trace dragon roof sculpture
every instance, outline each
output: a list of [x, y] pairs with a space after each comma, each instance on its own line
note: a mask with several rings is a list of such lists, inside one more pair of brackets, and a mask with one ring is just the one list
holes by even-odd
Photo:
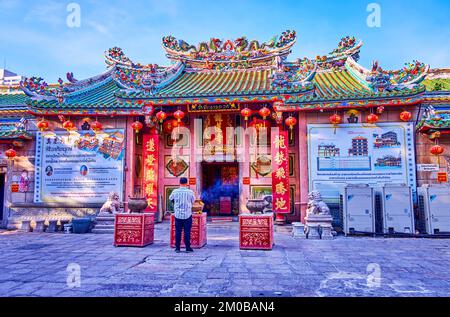
[[359, 56], [360, 50], [363, 44], [362, 41], [357, 42], [355, 37], [346, 36], [339, 41], [338, 47], [331, 52], [327, 55], [323, 56], [317, 56], [316, 61], [320, 69], [327, 69], [343, 67], [346, 61], [351, 56], [355, 61], [359, 60]]
[[284, 32], [279, 36], [274, 36], [269, 41], [261, 43], [255, 40], [250, 41], [245, 37], [241, 37], [234, 40], [222, 40], [215, 38], [211, 38], [209, 42], [202, 42], [196, 46], [189, 44], [183, 40], [179, 40], [172, 36], [167, 36], [163, 37], [162, 42], [163, 47], [166, 51], [168, 58], [173, 60], [182, 61], [191, 68], [217, 70], [241, 68], [248, 68], [271, 65], [276, 56], [284, 56], [288, 54], [292, 46], [296, 41], [296, 32], [288, 30]]
[[350, 57], [347, 60], [345, 64], [346, 68], [365, 85], [375, 91], [388, 91], [408, 89], [414, 88], [424, 80], [429, 70], [429, 66], [421, 62], [415, 60], [410, 63], [406, 63], [404, 68], [399, 70], [389, 71], [384, 70], [379, 66], [378, 61], [374, 61], [371, 70], [365, 68], [358, 64], [355, 60]]
[[135, 91], [143, 90], [152, 93], [174, 80], [183, 71], [184, 67], [183, 63], [179, 62], [169, 67], [161, 67], [156, 64], [151, 64], [143, 65], [139, 63], [135, 64], [124, 54], [123, 50], [117, 47], [114, 47], [105, 52], [105, 60], [108, 66], [114, 69], [113, 73], [113, 77], [120, 86], [126, 90]]

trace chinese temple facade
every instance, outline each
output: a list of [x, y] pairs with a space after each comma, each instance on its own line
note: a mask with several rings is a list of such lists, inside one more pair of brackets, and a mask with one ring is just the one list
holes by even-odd
[[[80, 81], [70, 72], [56, 84], [48, 84], [38, 77], [27, 78], [18, 86], [2, 86], [0, 93], [0, 147], [4, 210], [0, 220], [3, 227], [16, 228], [23, 219], [64, 219], [95, 214], [111, 192], [117, 192], [127, 205], [128, 197], [146, 197], [149, 211], [163, 215], [172, 208], [169, 196], [181, 177], [188, 177], [190, 186], [203, 201], [209, 217], [232, 217], [247, 211], [246, 201], [272, 195], [272, 210], [279, 214], [278, 221], [299, 221], [305, 217], [308, 191], [318, 189], [331, 206], [339, 204], [339, 190], [348, 183], [368, 183], [376, 186], [385, 183], [405, 183], [413, 187], [438, 182], [438, 176], [450, 171], [450, 137], [450, 73], [448, 69], [432, 70], [424, 63], [413, 61], [398, 71], [385, 71], [375, 62], [370, 70], [357, 63], [362, 43], [351, 36], [343, 38], [332, 52], [314, 59], [290, 59], [290, 52], [298, 37], [294, 31], [287, 31], [263, 43], [245, 38], [223, 41], [215, 38], [194, 46], [170, 36], [164, 37], [162, 45], [171, 64], [167, 68], [154, 64], [143, 65], [130, 60], [119, 47], [105, 52], [106, 72]], [[419, 165], [435, 166], [432, 171], [419, 169]]]

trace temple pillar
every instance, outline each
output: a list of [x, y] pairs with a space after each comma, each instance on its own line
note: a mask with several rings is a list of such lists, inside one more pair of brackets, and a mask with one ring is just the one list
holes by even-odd
[[308, 161], [308, 148], [307, 125], [307, 119], [306, 112], [299, 112], [298, 136], [299, 156], [299, 180], [300, 206], [301, 222], [305, 224], [306, 211], [308, 198], [309, 186]]
[[135, 164], [135, 139], [134, 131], [131, 126], [133, 118], [129, 117], [126, 120], [126, 146], [125, 175], [124, 180], [125, 178], [125, 192], [124, 203], [125, 211], [128, 211], [128, 196], [134, 197], [134, 184], [135, 180], [134, 178], [135, 174], [134, 172], [136, 167]]

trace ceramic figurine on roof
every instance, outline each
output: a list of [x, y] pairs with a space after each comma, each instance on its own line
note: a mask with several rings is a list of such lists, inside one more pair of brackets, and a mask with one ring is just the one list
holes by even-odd
[[273, 79], [272, 84], [273, 87], [284, 88], [293, 88], [304, 87], [310, 84], [310, 81], [316, 72], [317, 66], [315, 62], [306, 58], [304, 59], [298, 60], [294, 63], [283, 63], [281, 59], [278, 59], [277, 70], [273, 73], [272, 78]]
[[372, 67], [371, 75], [367, 77], [367, 79], [370, 83], [370, 87], [371, 87], [373, 91], [381, 92], [386, 91], [390, 92], [394, 89], [393, 85], [392, 85], [390, 76], [386, 72], [385, 73], [379, 65], [378, 67], [378, 62], [374, 62], [373, 66]]

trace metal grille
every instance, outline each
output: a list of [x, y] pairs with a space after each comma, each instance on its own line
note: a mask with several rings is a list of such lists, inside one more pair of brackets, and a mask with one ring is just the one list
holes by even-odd
[[382, 194], [378, 193], [375, 196], [375, 227], [376, 233], [383, 233], [383, 215], [382, 198]]

